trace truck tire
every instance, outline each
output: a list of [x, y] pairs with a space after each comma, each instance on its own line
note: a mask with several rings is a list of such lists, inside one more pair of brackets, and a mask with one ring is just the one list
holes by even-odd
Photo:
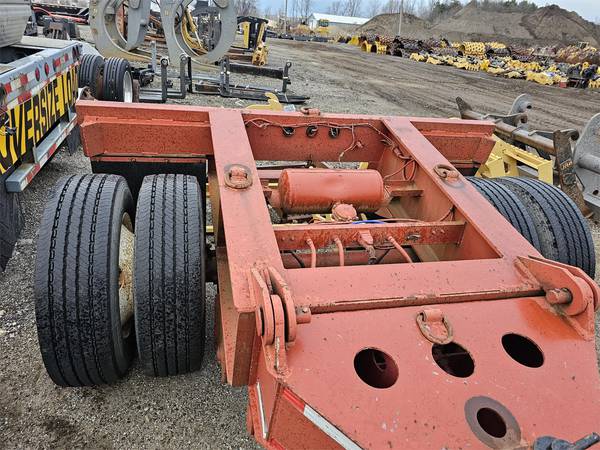
[[13, 252], [15, 244], [21, 233], [24, 223], [19, 194], [6, 192], [5, 181], [9, 173], [0, 176], [0, 272], [4, 271]]
[[[135, 351], [132, 296], [122, 297], [126, 287], [131, 287], [131, 269], [127, 278], [121, 261], [122, 241], [129, 235], [131, 253], [133, 249], [132, 223], [134, 204], [125, 179], [112, 175], [82, 175], [62, 178], [55, 188], [42, 217], [37, 247], [34, 293], [38, 337], [43, 361], [52, 381], [61, 386], [89, 386], [114, 383], [126, 374]], [[122, 319], [121, 314], [127, 310], [131, 312]], [[132, 253], [129, 266], [133, 265]]]
[[88, 87], [92, 96], [98, 100], [103, 100], [102, 95], [102, 85], [105, 62], [103, 56], [91, 54], [86, 54], [82, 57], [78, 75], [78, 84], [80, 88]]
[[107, 101], [112, 101], [129, 103], [133, 103], [133, 80], [131, 72], [131, 68], [129, 63], [126, 59], [112, 57], [107, 59], [105, 63], [103, 81], [103, 93], [102, 100]]
[[533, 179], [508, 177], [496, 179], [517, 195], [529, 211], [534, 223], [540, 242], [540, 249], [542, 254], [545, 258], [580, 268], [591, 277], [595, 278], [595, 250], [589, 225], [573, 201], [559, 189], [551, 185]]
[[539, 251], [541, 252], [540, 241], [532, 218], [527, 208], [516, 194], [502, 184], [494, 180], [472, 177], [467, 178], [481, 194], [491, 203], [494, 208], [500, 212], [517, 231]]
[[166, 376], [187, 373], [200, 369], [203, 357], [205, 328], [205, 247], [201, 189], [195, 177], [181, 175], [155, 175], [145, 177], [138, 198], [135, 240], [134, 296], [135, 300], [135, 323], [139, 356], [144, 372], [152, 376]]

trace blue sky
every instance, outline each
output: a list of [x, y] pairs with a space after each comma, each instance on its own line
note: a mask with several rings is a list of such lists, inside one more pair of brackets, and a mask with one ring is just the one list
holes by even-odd
[[[544, 6], [548, 4], [556, 4], [568, 10], [573, 10], [589, 20], [594, 20], [600, 18], [600, 9], [598, 6], [599, 0], [533, 0], [537, 5]], [[276, 10], [284, 6], [284, 0], [258, 0], [262, 8], [266, 7], [270, 7]], [[314, 5], [314, 10], [317, 12], [325, 12], [332, 0], [313, 0]], [[369, 0], [360, 0], [363, 3], [368, 6]], [[287, 1], [291, 4], [291, 0]]]

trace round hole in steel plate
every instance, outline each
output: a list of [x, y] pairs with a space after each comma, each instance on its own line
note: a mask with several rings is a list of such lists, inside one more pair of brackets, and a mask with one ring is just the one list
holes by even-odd
[[514, 333], [510, 333], [502, 336], [502, 345], [509, 356], [517, 362], [527, 367], [534, 368], [538, 368], [542, 366], [544, 362], [544, 356], [542, 352], [535, 342], [528, 338]]
[[395, 384], [399, 374], [398, 367], [390, 355], [376, 348], [366, 348], [357, 353], [354, 359], [354, 367], [357, 374], [363, 382], [374, 388], [383, 389], [389, 388]]
[[477, 421], [483, 430], [490, 435], [496, 438], [502, 438], [506, 435], [507, 431], [506, 424], [500, 414], [494, 410], [490, 408], [482, 408], [477, 411], [476, 418], [477, 416]]
[[470, 376], [474, 373], [475, 366], [474, 361], [469, 352], [463, 347], [456, 343], [452, 342], [444, 345], [434, 344], [432, 348], [432, 356], [440, 368], [450, 375], [461, 378], [466, 378]]
[[497, 401], [491, 398], [483, 396], [477, 396], [469, 399], [465, 404], [465, 418], [469, 426], [477, 439], [492, 449], [520, 448], [521, 438], [521, 431], [518, 423], [510, 411], [503, 405]]

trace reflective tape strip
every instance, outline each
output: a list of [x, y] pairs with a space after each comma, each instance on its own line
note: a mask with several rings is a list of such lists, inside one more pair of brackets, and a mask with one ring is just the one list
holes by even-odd
[[27, 91], [17, 97], [19, 98], [17, 99], [19, 103], [23, 103], [28, 100], [32, 97], [32, 93], [31, 91]]
[[26, 76], [27, 83], [26, 81], [25, 85], [26, 86], [30, 83], [38, 83], [38, 81], [35, 74], [35, 70], [31, 71], [33, 72], [29, 72]]
[[346, 436], [338, 429], [324, 418], [316, 411], [309, 406], [305, 405], [303, 413], [305, 417], [309, 419], [309, 420], [346, 450], [361, 450], [361, 448]]
[[293, 405], [302, 412], [304, 416], [322, 431], [336, 442], [343, 448], [347, 450], [362, 450], [360, 446], [359, 446], [346, 436], [336, 427], [328, 421], [315, 410], [305, 403], [289, 390], [285, 389], [283, 392], [283, 396]]
[[[23, 87], [28, 85], [30, 83], [36, 81], [35, 70], [26, 74], [20, 74], [18, 78], [20, 85], [19, 87]], [[12, 80], [15, 81], [17, 80]]]
[[[9, 111], [13, 109], [22, 103], [28, 100], [34, 96], [42, 90], [45, 86], [64, 74], [70, 69], [68, 67], [64, 71], [55, 73], [42, 83], [39, 83], [30, 90], [23, 93], [19, 96], [10, 102], [6, 105], [6, 109]], [[15, 78], [11, 83], [7, 83], [5, 87], [7, 94], [22, 87], [20, 80], [20, 78]], [[35, 80], [35, 72], [30, 72], [33, 73], [33, 77]]]
[[262, 400], [262, 396], [260, 388], [260, 383], [258, 380], [256, 386], [258, 402], [260, 411], [260, 415], [262, 431], [263, 439], [267, 439], [268, 430], [268, 426], [266, 423], [263, 404]]
[[16, 78], [11, 81], [11, 82], [4, 84], [4, 87], [7, 94], [9, 94], [18, 89], [21, 87], [21, 83], [20, 78]]

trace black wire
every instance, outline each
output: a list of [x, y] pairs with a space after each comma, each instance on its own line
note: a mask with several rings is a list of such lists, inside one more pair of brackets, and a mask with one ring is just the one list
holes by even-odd
[[374, 263], [376, 265], [380, 263], [388, 254], [388, 253], [393, 249], [389, 248], [378, 258], [377, 259]]
[[287, 251], [284, 253], [290, 254], [299, 264], [301, 268], [306, 268], [305, 264], [303, 262], [298, 256], [295, 252], [291, 251]]

